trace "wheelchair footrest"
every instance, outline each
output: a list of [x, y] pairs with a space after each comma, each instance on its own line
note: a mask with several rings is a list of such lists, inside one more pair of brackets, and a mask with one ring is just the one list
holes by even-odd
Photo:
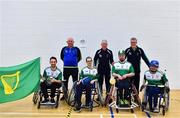
[[50, 102], [42, 103], [42, 102], [39, 104], [44, 105], [56, 105], [56, 103], [53, 103], [49, 101]]
[[131, 106], [127, 107], [121, 107], [117, 105], [115, 101], [110, 104], [109, 105], [110, 107], [118, 109], [133, 109], [139, 106], [139, 105], [133, 102], [132, 102]]

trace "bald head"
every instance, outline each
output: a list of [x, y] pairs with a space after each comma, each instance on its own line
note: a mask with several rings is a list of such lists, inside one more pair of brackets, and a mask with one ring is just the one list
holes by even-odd
[[67, 42], [66, 40], [68, 47], [73, 47], [74, 45], [74, 39], [71, 37], [67, 38]]

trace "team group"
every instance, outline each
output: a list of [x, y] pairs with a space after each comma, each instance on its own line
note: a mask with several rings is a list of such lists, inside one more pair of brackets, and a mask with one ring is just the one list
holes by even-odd
[[[50, 82], [45, 81], [40, 83], [41, 89], [45, 99], [41, 102], [45, 103], [49, 101], [53, 103], [55, 102], [54, 98], [56, 89], [57, 88], [61, 87], [62, 77], [63, 76], [63, 79], [66, 80], [64, 83], [67, 90], [68, 90], [68, 81], [70, 76], [72, 76], [73, 82], [77, 81], [76, 93], [75, 97], [76, 105], [74, 110], [78, 112], [81, 111], [81, 105], [82, 103], [81, 98], [83, 90], [87, 91], [86, 92], [86, 106], [89, 106], [91, 102], [91, 90], [95, 81], [99, 81], [98, 82], [100, 89], [102, 95], [103, 91], [103, 82], [105, 79], [106, 91], [107, 95], [110, 91], [111, 84], [112, 79], [115, 79], [115, 86], [119, 89], [120, 93], [120, 103], [128, 104], [128, 99], [129, 91], [128, 89], [132, 82], [135, 86], [139, 94], [140, 75], [140, 71], [141, 59], [143, 59], [146, 64], [149, 68], [144, 74], [144, 79], [143, 84], [140, 88], [141, 91], [148, 84], [147, 92], [149, 96], [149, 107], [150, 111], [157, 112], [157, 103], [158, 95], [161, 91], [157, 85], [163, 85], [168, 86], [168, 81], [164, 73], [158, 70], [159, 64], [160, 63], [156, 60], [149, 61], [144, 52], [143, 49], [137, 46], [137, 39], [133, 37], [130, 41], [131, 46], [125, 50], [118, 50], [118, 56], [119, 60], [115, 63], [113, 57], [113, 52], [108, 48], [108, 44], [107, 40], [101, 40], [101, 49], [97, 50], [94, 57], [89, 57], [91, 56], [86, 57], [86, 62], [87, 66], [86, 66], [81, 70], [79, 76], [78, 64], [81, 59], [81, 52], [79, 48], [74, 46], [74, 39], [70, 37], [67, 40], [67, 46], [63, 47], [61, 51], [60, 57], [63, 62], [63, 75], [61, 71], [61, 70], [57, 68], [56, 63], [57, 65], [57, 57], [50, 57], [50, 67], [48, 67], [44, 70], [43, 77]], [[47, 89], [50, 85], [51, 91], [50, 100]], [[65, 99], [64, 96], [60, 99], [62, 100]], [[110, 78], [112, 74], [113, 78]]]

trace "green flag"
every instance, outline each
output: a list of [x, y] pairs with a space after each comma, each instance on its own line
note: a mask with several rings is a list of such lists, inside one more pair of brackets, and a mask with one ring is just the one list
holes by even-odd
[[11, 67], [4, 67], [0, 68], [0, 103], [3, 103], [13, 101], [24, 98], [25, 97], [29, 95], [33, 92], [34, 92], [37, 87], [39, 86], [40, 78], [40, 58], [36, 58], [38, 59], [35, 59], [26, 63]]

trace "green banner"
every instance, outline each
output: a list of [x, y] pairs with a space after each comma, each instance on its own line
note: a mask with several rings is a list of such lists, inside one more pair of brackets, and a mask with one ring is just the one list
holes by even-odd
[[36, 58], [38, 59], [35, 59], [26, 63], [15, 66], [9, 67], [0, 67], [0, 103], [3, 103], [18, 100], [23, 98], [29, 95], [36, 90], [36, 89], [39, 85], [40, 79], [40, 58]]

